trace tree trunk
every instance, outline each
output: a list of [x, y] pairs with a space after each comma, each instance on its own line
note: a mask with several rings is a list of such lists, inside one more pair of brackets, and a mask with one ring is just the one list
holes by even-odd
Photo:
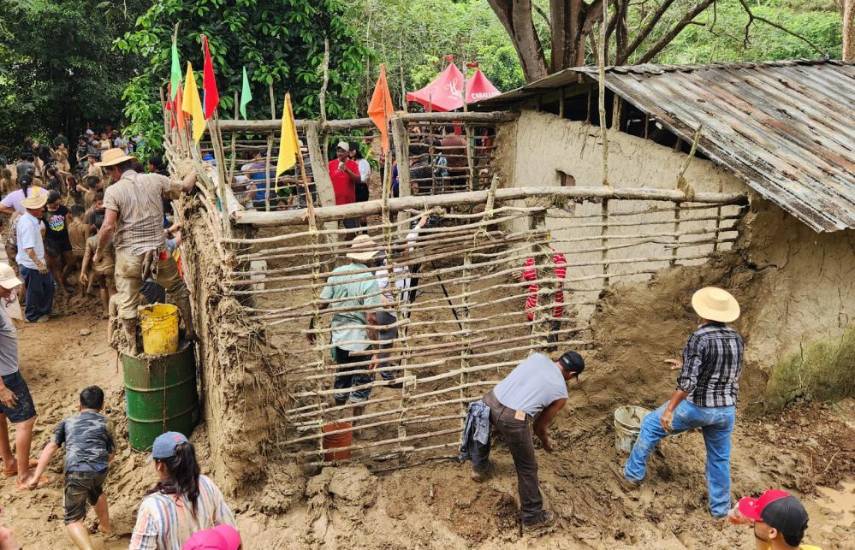
[[544, 77], [548, 74], [545, 58], [541, 44], [533, 24], [531, 0], [488, 0], [491, 7], [508, 33], [517, 52], [527, 82], [531, 82]]
[[855, 0], [843, 0], [843, 36], [842, 59], [845, 61], [855, 61]]

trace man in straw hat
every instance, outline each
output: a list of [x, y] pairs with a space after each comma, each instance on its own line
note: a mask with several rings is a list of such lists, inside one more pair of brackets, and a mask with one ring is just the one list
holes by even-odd
[[46, 322], [52, 309], [55, 287], [53, 278], [48, 269], [45, 258], [45, 249], [42, 232], [42, 219], [48, 196], [48, 192], [39, 187], [33, 187], [29, 196], [20, 202], [27, 211], [18, 220], [16, 226], [16, 235], [18, 251], [15, 259], [19, 266], [26, 288], [26, 298], [25, 319], [30, 322]]
[[118, 312], [131, 354], [137, 354], [137, 308], [144, 275], [151, 277], [167, 291], [171, 300], [178, 306], [185, 328], [185, 338], [193, 338], [193, 329], [189, 295], [173, 258], [167, 250], [163, 228], [163, 198], [177, 199], [181, 192], [189, 192], [195, 187], [196, 175], [192, 173], [185, 177], [181, 183], [174, 182], [165, 176], [157, 174], [139, 174], [133, 168], [134, 158], [117, 147], [104, 152], [97, 166], [104, 169], [113, 183], [104, 193], [105, 214], [93, 260], [98, 263], [112, 237], [115, 250], [115, 280], [117, 292]]
[[675, 370], [680, 369], [676, 388], [669, 401], [644, 418], [638, 438], [626, 463], [624, 471], [625, 486], [638, 485], [645, 477], [647, 459], [662, 438], [692, 429], [701, 429], [707, 450], [706, 472], [711, 515], [718, 518], [726, 517], [730, 508], [730, 464], [731, 436], [735, 421], [735, 407], [738, 395], [738, 383], [742, 368], [743, 340], [738, 332], [725, 324], [736, 320], [740, 313], [739, 304], [731, 294], [721, 288], [707, 287], [694, 292], [691, 303], [700, 320], [700, 326], [690, 337], [683, 351], [682, 361], [669, 360]]
[[[339, 366], [334, 382], [334, 388], [341, 391], [334, 395], [336, 405], [354, 404], [354, 416], [359, 416], [364, 408], [361, 404], [369, 398], [372, 388], [358, 388], [373, 382], [374, 375], [362, 372], [375, 368], [379, 355], [366, 352], [377, 339], [375, 310], [381, 303], [381, 293], [376, 278], [366, 265], [380, 252], [377, 245], [368, 235], [358, 235], [351, 243], [347, 256], [351, 262], [334, 269], [319, 297], [324, 301], [319, 308], [324, 309], [329, 306], [335, 311], [331, 321], [333, 359]], [[311, 321], [307, 337], [312, 345], [315, 341], [314, 320]], [[353, 386], [359, 389], [349, 391]]]
[[[19, 370], [18, 359], [17, 332], [5, 309], [5, 303], [14, 299], [14, 292], [23, 282], [15, 276], [14, 270], [5, 263], [0, 263], [0, 456], [3, 462], [5, 477], [18, 476], [17, 485], [21, 490], [32, 477], [29, 456], [34, 425], [36, 420], [36, 410], [26, 382]], [[15, 425], [15, 455], [12, 454], [7, 421]]]

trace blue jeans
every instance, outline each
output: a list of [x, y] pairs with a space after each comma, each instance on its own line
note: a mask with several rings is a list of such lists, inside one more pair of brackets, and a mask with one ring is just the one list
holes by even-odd
[[730, 509], [730, 465], [731, 435], [735, 422], [735, 407], [699, 407], [684, 399], [675, 409], [672, 422], [672, 432], [667, 432], [661, 427], [660, 419], [667, 405], [664, 404], [644, 418], [639, 436], [625, 465], [624, 476], [631, 481], [639, 482], [645, 477], [647, 460], [660, 441], [666, 436], [697, 428], [702, 430], [707, 453], [706, 474], [708, 488], [710, 513], [716, 517], [725, 517]]
[[26, 299], [25, 316], [28, 321], [33, 322], [37, 321], [40, 317], [45, 316], [51, 313], [55, 289], [54, 285], [54, 281], [50, 273], [43, 274], [37, 270], [28, 268], [24, 266], [20, 266], [20, 271], [26, 287], [25, 301]]

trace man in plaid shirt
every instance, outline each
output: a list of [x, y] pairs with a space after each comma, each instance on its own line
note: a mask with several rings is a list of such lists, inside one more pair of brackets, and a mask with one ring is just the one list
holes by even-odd
[[700, 327], [690, 336], [684, 349], [682, 361], [671, 361], [675, 369], [680, 369], [676, 388], [669, 401], [644, 418], [639, 436], [633, 447], [623, 473], [626, 485], [637, 485], [645, 478], [647, 458], [665, 436], [693, 429], [701, 429], [707, 452], [706, 472], [711, 515], [718, 518], [725, 518], [730, 508], [730, 465], [731, 435], [735, 421], [735, 407], [738, 395], [738, 382], [741, 372], [744, 346], [742, 338], [737, 331], [725, 324], [738, 319], [740, 309], [736, 299], [726, 291], [715, 287], [708, 287], [697, 291], [692, 297], [692, 307], [701, 319]]

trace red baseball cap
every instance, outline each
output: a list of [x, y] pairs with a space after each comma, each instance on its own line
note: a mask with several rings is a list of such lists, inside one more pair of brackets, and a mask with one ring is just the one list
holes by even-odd
[[754, 521], [760, 522], [764, 521], [762, 515], [765, 508], [770, 504], [779, 500], [787, 498], [792, 496], [788, 492], [781, 490], [776, 490], [772, 489], [765, 492], [757, 498], [745, 497], [741, 498], [738, 502], [738, 510], [741, 515]]
[[237, 550], [241, 545], [241, 539], [237, 530], [232, 526], [223, 524], [213, 528], [200, 531], [194, 534], [182, 545], [181, 550]]

